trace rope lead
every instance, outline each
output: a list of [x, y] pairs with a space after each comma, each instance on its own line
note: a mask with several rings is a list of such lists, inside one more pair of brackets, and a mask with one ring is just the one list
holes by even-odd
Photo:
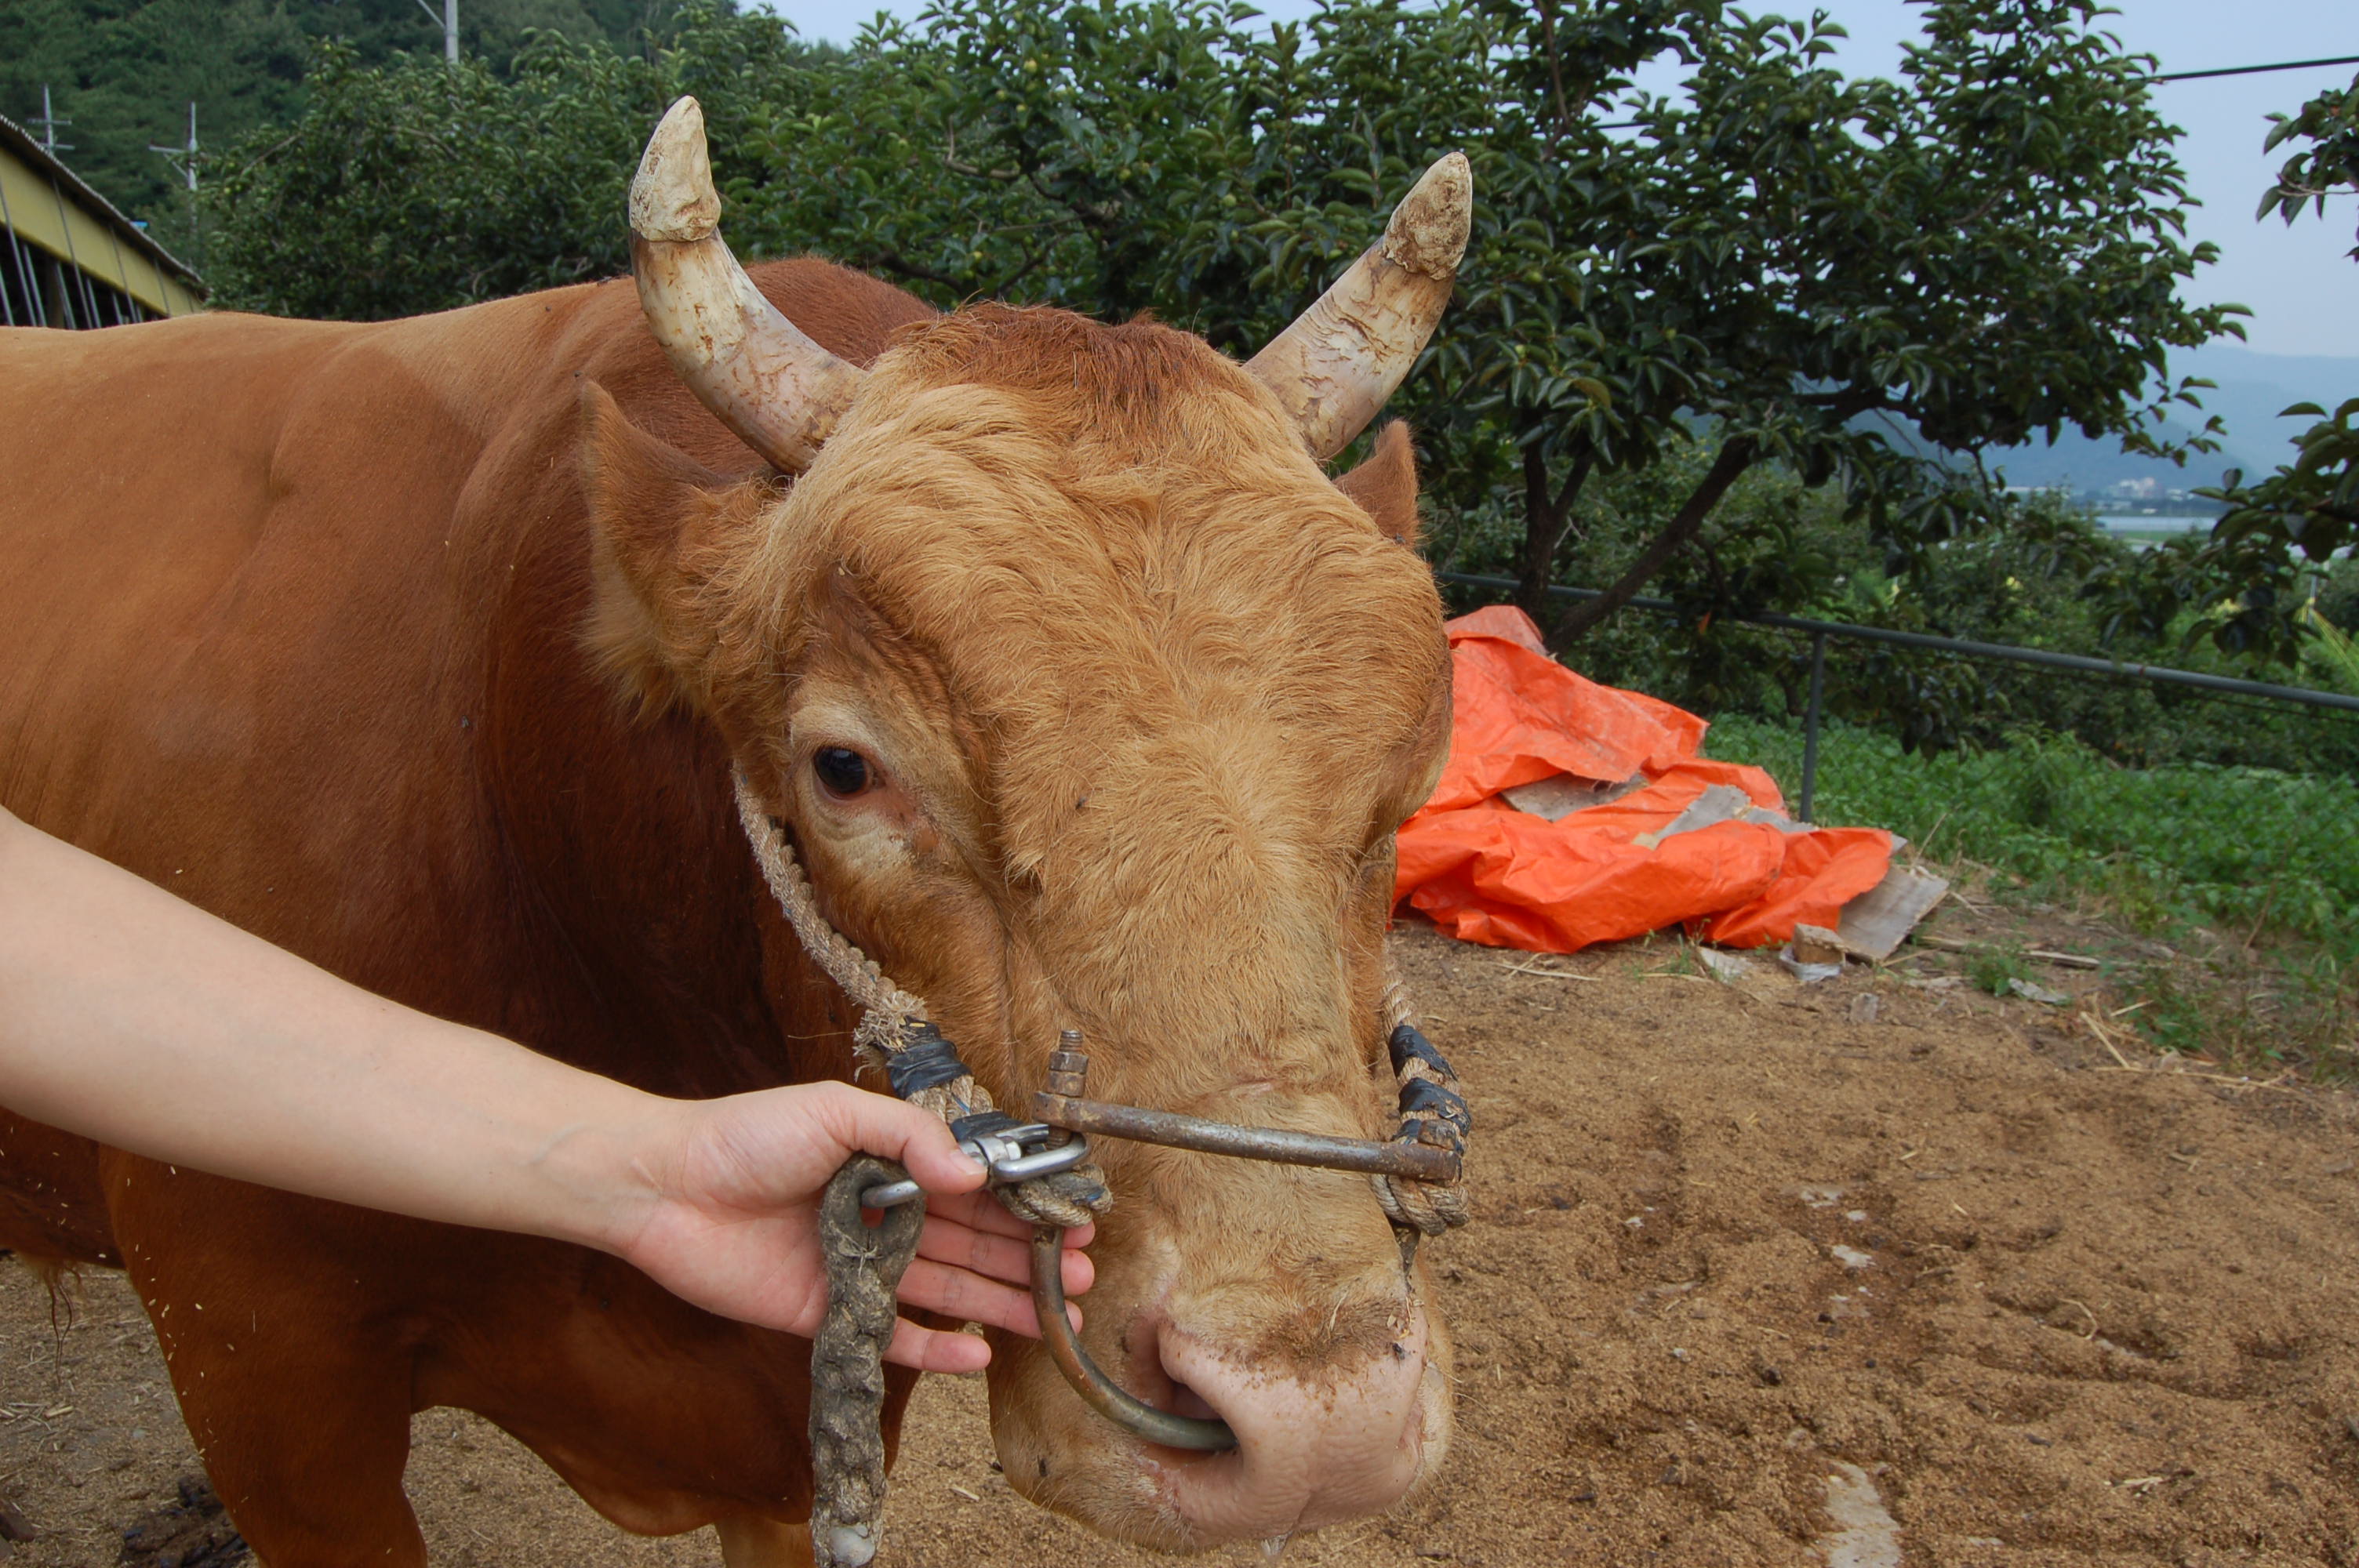
[[863, 1153], [848, 1161], [831, 1180], [821, 1204], [820, 1232], [828, 1281], [828, 1305], [813, 1342], [809, 1434], [815, 1479], [810, 1534], [818, 1568], [866, 1568], [878, 1552], [887, 1481], [880, 1417], [886, 1389], [882, 1357], [895, 1329], [897, 1286], [916, 1253], [926, 1214], [923, 1196], [884, 1211], [876, 1227], [865, 1224], [860, 1201], [864, 1191], [907, 1176], [898, 1165]]

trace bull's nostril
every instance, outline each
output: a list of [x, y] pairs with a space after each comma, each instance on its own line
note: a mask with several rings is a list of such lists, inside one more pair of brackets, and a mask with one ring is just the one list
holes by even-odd
[[[1432, 1337], [1419, 1314], [1389, 1312], [1390, 1332], [1380, 1332], [1379, 1303], [1363, 1312], [1364, 1327], [1350, 1358], [1339, 1366], [1330, 1352], [1337, 1336], [1322, 1331], [1329, 1315], [1322, 1302], [1306, 1351], [1289, 1365], [1269, 1368], [1231, 1347], [1239, 1339], [1253, 1343], [1255, 1324], [1221, 1321], [1222, 1337], [1158, 1318], [1152, 1348], [1133, 1335], [1141, 1353], [1131, 1364], [1161, 1408], [1175, 1413], [1202, 1411], [1225, 1422], [1237, 1437], [1235, 1449], [1217, 1455], [1156, 1455], [1157, 1475], [1196, 1549], [1223, 1541], [1274, 1538], [1381, 1511], [1398, 1500], [1437, 1460], [1447, 1440], [1447, 1381], [1427, 1355]], [[1277, 1330], [1299, 1326], [1300, 1315], [1277, 1320]]]
[[1187, 1384], [1173, 1378], [1169, 1383], [1169, 1392], [1162, 1405], [1172, 1413], [1204, 1420], [1219, 1419], [1219, 1412], [1207, 1401]]
[[1167, 1323], [1158, 1314], [1142, 1314], [1126, 1324], [1119, 1338], [1127, 1374], [1122, 1380], [1137, 1398], [1158, 1411], [1198, 1420], [1219, 1421], [1220, 1412], [1166, 1362], [1162, 1340]]

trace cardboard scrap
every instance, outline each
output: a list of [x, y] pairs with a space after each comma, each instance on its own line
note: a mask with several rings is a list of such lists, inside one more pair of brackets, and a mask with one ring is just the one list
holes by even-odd
[[1888, 957], [1950, 890], [1950, 881], [1895, 862], [1879, 883], [1843, 906], [1835, 932], [1843, 951], [1865, 961], [1879, 962]]
[[1645, 786], [1651, 781], [1642, 773], [1616, 784], [1605, 784], [1568, 773], [1559, 773], [1544, 779], [1506, 789], [1502, 795], [1515, 809], [1555, 822], [1578, 810], [1611, 802]]
[[1655, 848], [1667, 838], [1732, 820], [1770, 827], [1782, 833], [1796, 834], [1811, 831], [1808, 825], [1798, 823], [1781, 810], [1757, 804], [1745, 789], [1734, 784], [1712, 784], [1688, 805], [1670, 822], [1657, 831], [1638, 835], [1634, 841], [1644, 848]]
[[1723, 983], [1733, 984], [1751, 972], [1753, 967], [1750, 959], [1741, 954], [1707, 946], [1700, 946], [1694, 949], [1696, 956], [1709, 974]]

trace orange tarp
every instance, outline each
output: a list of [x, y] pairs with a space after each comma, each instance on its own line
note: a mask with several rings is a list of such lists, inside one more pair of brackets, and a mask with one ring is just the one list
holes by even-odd
[[[1767, 821], [1728, 820], [1650, 841], [1712, 785], [1735, 785], [1757, 806], [1780, 812], [1783, 798], [1766, 772], [1697, 756], [1706, 721], [1660, 700], [1591, 682], [1549, 658], [1531, 620], [1514, 607], [1494, 606], [1449, 622], [1454, 708], [1451, 755], [1432, 797], [1400, 830], [1396, 894], [1462, 939], [1534, 951], [1565, 952], [1676, 925], [1722, 946], [1752, 946], [1789, 941], [1797, 922], [1833, 927], [1843, 904], [1881, 881], [1889, 864], [1893, 838], [1877, 828], [1788, 830]], [[1514, 808], [1502, 792], [1562, 773], [1606, 785], [1643, 777], [1645, 785], [1614, 801], [1573, 811], [1556, 822]]]

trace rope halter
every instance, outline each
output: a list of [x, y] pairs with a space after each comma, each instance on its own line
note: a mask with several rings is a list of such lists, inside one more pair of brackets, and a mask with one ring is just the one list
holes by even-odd
[[[864, 1064], [882, 1067], [896, 1096], [937, 1116], [962, 1141], [1003, 1133], [1020, 1125], [1002, 1111], [931, 1022], [923, 1002], [892, 982], [874, 961], [830, 925], [818, 909], [812, 886], [795, 858], [781, 822], [767, 815], [741, 772], [734, 779], [738, 813], [766, 880], [803, 946], [862, 1012], [853, 1031], [854, 1046]], [[1008, 1211], [1029, 1223], [1069, 1227], [1087, 1225], [1112, 1205], [1103, 1171], [1093, 1162], [994, 1187]]]
[[[805, 948], [863, 1012], [853, 1033], [862, 1060], [883, 1068], [895, 1095], [941, 1118], [962, 1140], [1005, 1133], [1023, 1126], [1001, 1110], [929, 1018], [923, 1001], [894, 984], [878, 965], [827, 922], [779, 821], [766, 811], [741, 772], [733, 778], [740, 818], [769, 887]], [[1439, 1180], [1434, 1161], [1415, 1162], [1416, 1170], [1370, 1170], [1375, 1197], [1390, 1221], [1407, 1235], [1434, 1236], [1468, 1222], [1470, 1214], [1461, 1166], [1472, 1119], [1452, 1068], [1418, 1029], [1403, 984], [1387, 957], [1382, 1004], [1398, 1095], [1399, 1124], [1392, 1141], [1446, 1152]], [[1095, 1131], [1245, 1157], [1369, 1170], [1366, 1161], [1277, 1152], [1270, 1132], [1141, 1111], [1129, 1126], [1099, 1122]], [[1080, 1226], [1109, 1209], [1112, 1200], [1102, 1169], [1092, 1162], [994, 1186], [1009, 1212], [1036, 1225]], [[1040, 1121], [1086, 1131], [1067, 1114], [1082, 1102], [1043, 1093], [1034, 1109]], [[1173, 1130], [1184, 1124], [1223, 1127], [1230, 1136], [1206, 1139]], [[1325, 1140], [1335, 1152], [1360, 1141]]]

